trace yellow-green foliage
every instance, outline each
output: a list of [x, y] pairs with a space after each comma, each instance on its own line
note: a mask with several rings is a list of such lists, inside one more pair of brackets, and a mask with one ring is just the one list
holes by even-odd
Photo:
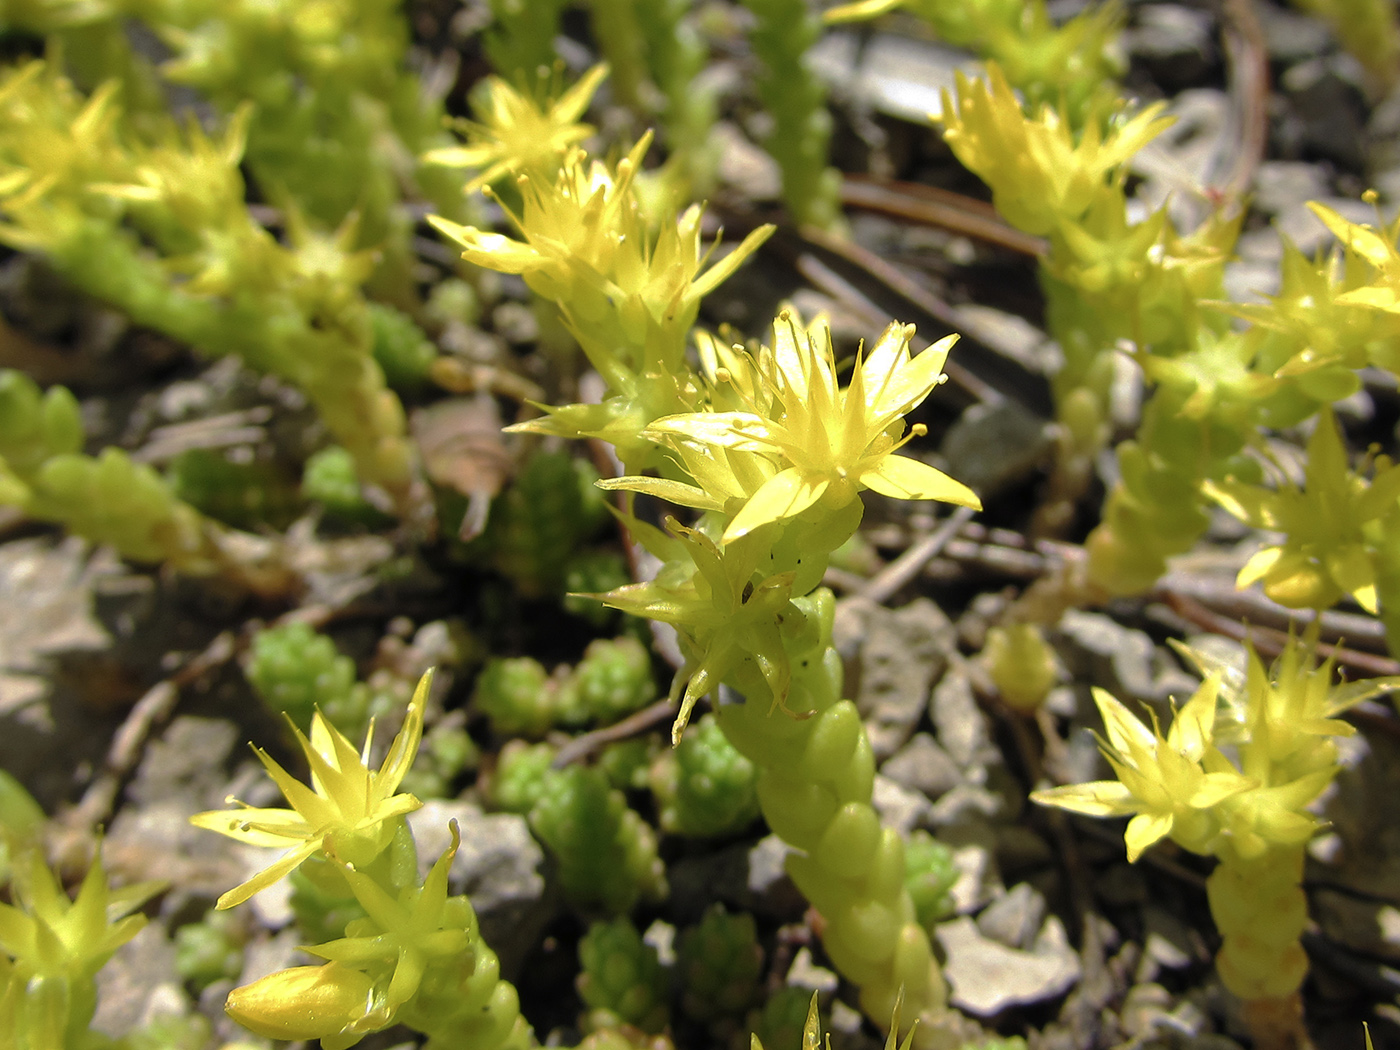
[[1177, 711], [1165, 737], [1154, 719], [1150, 729], [1105, 691], [1096, 690], [1095, 697], [1106, 730], [1099, 745], [1118, 779], [1037, 791], [1032, 797], [1038, 802], [1096, 816], [1133, 815], [1125, 835], [1130, 862], [1163, 837], [1195, 853], [1214, 855], [1222, 862], [1207, 882], [1212, 913], [1224, 940], [1216, 961], [1222, 979], [1235, 994], [1246, 1000], [1284, 997], [1298, 989], [1308, 965], [1298, 939], [1308, 919], [1301, 881], [1304, 846], [1322, 824], [1308, 809], [1340, 769], [1334, 737], [1352, 735], [1354, 728], [1335, 717], [1356, 703], [1400, 686], [1400, 676], [1337, 686], [1332, 683], [1333, 659], [1317, 664], [1314, 637], [1305, 642], [1292, 638], [1276, 665], [1268, 672], [1252, 649], [1243, 680], [1199, 654], [1187, 653], [1212, 671], [1191, 699]]
[[29, 377], [12, 370], [0, 370], [0, 503], [15, 506], [32, 518], [59, 523], [93, 542], [113, 545], [123, 556], [142, 562], [165, 562], [191, 572], [211, 572], [219, 562], [215, 527], [173, 493], [168, 483], [149, 466], [135, 462], [121, 449], [107, 448], [96, 458], [82, 454], [83, 430], [76, 402], [66, 388], [55, 386], [43, 395]]
[[1126, 68], [1116, 42], [1123, 23], [1123, 7], [1113, 2], [1092, 4], [1060, 26], [1052, 23], [1044, 0], [961, 0], [953, 4], [942, 0], [861, 0], [829, 9], [824, 16], [829, 24], [870, 19], [901, 8], [927, 22], [939, 38], [955, 46], [975, 51], [998, 66], [1031, 108], [1046, 104], [1063, 106], [1076, 126], [1084, 120], [1091, 103], [1116, 94], [1112, 83]]
[[327, 1050], [343, 1050], [371, 1033], [401, 1022], [437, 1038], [467, 1039], [486, 1050], [522, 1050], [530, 1044], [529, 1029], [519, 1014], [515, 988], [500, 979], [498, 959], [482, 939], [468, 898], [447, 895], [447, 873], [461, 841], [454, 821], [450, 845], [421, 880], [417, 873], [416, 851], [404, 817], [422, 804], [414, 795], [397, 791], [418, 754], [432, 672], [419, 681], [402, 727], [377, 771], [368, 767], [369, 738], [361, 753], [317, 712], [308, 737], [292, 727], [311, 770], [310, 784], [299, 782], [259, 749], [258, 756], [292, 808], [243, 808], [197, 814], [191, 823], [248, 844], [288, 849], [280, 859], [219, 899], [220, 909], [235, 906], [301, 867], [328, 898], [356, 902], [365, 916], [349, 922], [342, 937], [304, 949], [325, 963], [279, 971], [230, 992], [226, 1008], [233, 1018], [260, 1035], [280, 1039], [320, 1039]]
[[[628, 469], [659, 467], [661, 478], [637, 473], [605, 483], [607, 488], [650, 494], [702, 512], [694, 529], [668, 518], [666, 534], [627, 515], [631, 533], [664, 563], [655, 581], [621, 587], [600, 597], [614, 607], [674, 624], [687, 661], [671, 687], [682, 706], [672, 734], [678, 740], [697, 698], [725, 684], [745, 695], [746, 703], [723, 707], [718, 722], [736, 749], [759, 769], [757, 795], [770, 827], [803, 852], [788, 859], [792, 876], [825, 918], [824, 944], [842, 971], [861, 986], [861, 1002], [872, 1017], [887, 1018], [901, 986], [920, 1015], [936, 1023], [946, 1007], [942, 978], [906, 887], [903, 843], [893, 831], [882, 831], [871, 803], [874, 760], [853, 703], [841, 699], [841, 665], [831, 641], [833, 598], [818, 587], [829, 556], [860, 524], [864, 488], [899, 498], [936, 499], [978, 506], [974, 492], [901, 449], [926, 430], [902, 421], [940, 383], [951, 338], [915, 355], [912, 326], [894, 324], [857, 360], [846, 384], [841, 384], [829, 328], [820, 318], [809, 326], [787, 311], [775, 321], [770, 345], [751, 349], [700, 339], [701, 372], [690, 368], [684, 353], [700, 297], [731, 272], [768, 232], [761, 230], [704, 275], [695, 208], [648, 233], [631, 187], [646, 139], [614, 167], [571, 153], [552, 185], [522, 176], [523, 213], [513, 217], [523, 240], [437, 221], [474, 262], [524, 276], [533, 289], [555, 302], [611, 388], [602, 405], [553, 408], [547, 418], [519, 429], [604, 438], [617, 446]], [[778, 707], [803, 718], [775, 716]]]
[[[558, 174], [548, 178], [541, 158], [520, 167], [521, 210], [510, 216], [520, 235], [518, 239], [433, 217], [434, 226], [462, 247], [464, 259], [494, 270], [521, 274], [534, 292], [556, 304], [563, 319], [611, 390], [602, 404], [551, 409], [549, 416], [522, 429], [571, 437], [596, 436], [615, 443], [625, 463], [640, 468], [657, 464], [656, 446], [638, 436], [648, 421], [691, 408], [697, 395], [685, 357], [686, 342], [702, 297], [724, 280], [772, 231], [761, 227], [721, 261], [710, 266], [700, 238], [701, 209], [696, 205], [652, 228], [633, 184], [650, 135], [613, 166], [568, 147], [576, 137], [565, 129], [570, 108], [562, 100], [551, 109]], [[520, 98], [520, 105], [533, 104], [530, 120], [547, 123], [538, 103]]]
[[48, 64], [34, 62], [0, 75], [0, 243], [43, 254], [77, 287], [122, 309], [133, 318], [211, 354], [236, 354], [256, 369], [278, 375], [304, 390], [334, 435], [353, 454], [362, 476], [406, 503], [415, 474], [401, 406], [372, 357], [372, 326], [360, 287], [372, 268], [371, 254], [351, 249], [357, 233], [351, 221], [332, 236], [316, 233], [293, 208], [287, 215], [289, 245], [281, 244], [249, 214], [239, 167], [250, 110], [240, 110], [220, 137], [212, 138], [193, 125], [181, 132], [169, 127], [156, 142], [147, 142], [123, 126], [114, 84], [85, 99]]
[[111, 1042], [88, 1030], [97, 1005], [96, 974], [118, 948], [137, 934], [145, 924], [145, 916], [130, 914], [163, 888], [162, 882], [143, 882], [112, 891], [99, 857], [94, 859], [73, 901], [67, 897], [56, 875], [45, 864], [38, 846], [28, 849], [14, 865], [9, 891], [14, 904], [0, 903], [0, 1032], [5, 1032], [5, 1045], [22, 1050], [45, 1050], [62, 1047], [105, 1047]]

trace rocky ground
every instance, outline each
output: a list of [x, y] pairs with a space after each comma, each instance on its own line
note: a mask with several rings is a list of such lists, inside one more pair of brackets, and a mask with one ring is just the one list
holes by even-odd
[[[1147, 598], [1067, 615], [1053, 633], [1061, 680], [1036, 723], [1006, 713], [974, 660], [989, 623], [1019, 591], [1071, 554], [1093, 514], [1063, 543], [1032, 543], [1025, 534], [1049, 448], [1045, 342], [1033, 261], [1014, 237], [980, 237], [853, 205], [848, 214], [857, 251], [842, 259], [788, 234], [708, 303], [709, 316], [756, 335], [780, 299], [831, 311], [838, 338], [873, 337], [891, 317], [966, 335], [953, 358], [975, 377], [933, 407], [948, 469], [986, 495], [987, 510], [906, 573], [896, 560], [939, 526], [925, 509], [875, 505], [867, 516], [865, 553], [835, 571], [839, 644], [880, 765], [875, 802], [891, 826], [929, 829], [956, 851], [955, 912], [936, 929], [954, 1004], [992, 1030], [1049, 1050], [1127, 1045], [1225, 1050], [1246, 1039], [1236, 1007], [1211, 970], [1215, 936], [1203, 892], [1209, 861], [1160, 848], [1128, 866], [1118, 825], [1059, 817], [1027, 803], [1036, 776], [1071, 782], [1099, 777], [1090, 686], [1165, 711], [1168, 698], [1189, 696], [1197, 681], [1163, 643], [1171, 636], [1231, 657], [1241, 651], [1228, 623], [1284, 624], [1283, 610], [1233, 593], [1243, 531], [1228, 519]], [[240, 669], [255, 625], [293, 615], [313, 621], [391, 691], [437, 663], [450, 681], [433, 719], [464, 723], [482, 749], [481, 762], [414, 817], [424, 855], [451, 816], [463, 827], [453, 886], [469, 894], [539, 1037], [575, 1043], [575, 948], [584, 926], [565, 906], [523, 817], [490, 812], [482, 788], [500, 744], [467, 702], [483, 655], [534, 655], [547, 665], [575, 661], [600, 629], [551, 600], [520, 597], [491, 572], [388, 528], [332, 531], [302, 517], [285, 534], [309, 587], [298, 605], [255, 602], [211, 584], [125, 565], [104, 551], [0, 512], [0, 761], [55, 814], [56, 835], [102, 823], [107, 864], [118, 879], [168, 879], [150, 925], [105, 969], [98, 1027], [117, 1034], [162, 1013], [205, 1012], [221, 1040], [238, 1037], [220, 1009], [227, 988], [290, 962], [298, 942], [284, 893], [264, 892], [235, 919], [243, 956], [201, 989], [178, 973], [174, 935], [262, 862], [237, 845], [189, 827], [187, 817], [235, 795], [256, 805], [269, 788], [244, 743], [253, 739], [287, 759], [286, 736], [255, 699]], [[1281, 232], [1309, 251], [1328, 236], [1303, 203], [1319, 199], [1352, 219], [1371, 218], [1360, 191], [1375, 186], [1389, 208], [1400, 195], [1400, 93], [1378, 98], [1320, 21], [1258, 1], [1256, 33], [1243, 44], [1271, 73], [1267, 98], [1249, 98], [1226, 56], [1231, 33], [1214, 4], [1131, 3], [1126, 89], [1144, 99], [1167, 98], [1178, 124], [1138, 165], [1144, 201], [1252, 169], [1251, 215], [1230, 280], [1235, 297], [1265, 294], [1276, 284]], [[39, 260], [12, 255], [0, 260], [0, 311], [33, 345], [25, 366], [41, 381], [73, 384], [94, 446], [119, 443], [159, 466], [195, 443], [281, 464], [298, 464], [323, 438], [297, 394], [225, 361], [209, 364], [67, 291]], [[1345, 771], [1322, 805], [1332, 828], [1310, 849], [1307, 1013], [1319, 1047], [1357, 1048], [1367, 1019], [1377, 1048], [1400, 1046], [1400, 726], [1387, 706], [1364, 705], [1345, 749]], [[970, 57], [909, 36], [833, 31], [814, 56], [833, 93], [838, 167], [982, 194], [921, 118]], [[805, 906], [781, 871], [782, 845], [756, 823], [748, 834], [707, 842], [662, 838], [672, 897], [634, 916], [659, 945], [717, 901], [757, 916], [771, 980], [822, 989], [841, 1045], [874, 1044], [812, 935]], [[480, 324], [451, 332], [446, 351], [487, 357], [534, 379], [548, 366], [532, 349], [538, 333], [519, 281], [483, 280]], [[715, 214], [738, 229], [772, 206], [777, 173], [745, 136], [736, 109]], [[1379, 378], [1343, 406], [1354, 432], [1394, 453], [1400, 397]], [[446, 4], [413, 5], [424, 46], [473, 48]], [[1373, 624], [1354, 616], [1352, 642], [1376, 652], [1370, 673], [1393, 673]], [[1262, 154], [1241, 157], [1242, 128], [1254, 120], [1267, 130]], [[1132, 417], [1140, 390], [1123, 388], [1122, 418]], [[677, 1046], [703, 1045], [695, 1030], [678, 1027]], [[424, 266], [443, 265], [425, 234]], [[716, 73], [739, 80], [740, 56]], [[1001, 397], [977, 399], [976, 383], [990, 384]], [[631, 800], [653, 818], [649, 795]]]

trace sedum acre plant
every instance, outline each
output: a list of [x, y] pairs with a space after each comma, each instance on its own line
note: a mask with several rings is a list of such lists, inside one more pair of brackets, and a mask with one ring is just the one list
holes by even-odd
[[800, 851], [788, 860], [792, 876], [824, 918], [823, 942], [841, 970], [860, 985], [862, 1005], [873, 1019], [888, 1018], [901, 988], [934, 1036], [947, 1018], [942, 978], [908, 892], [902, 840], [893, 830], [882, 830], [871, 803], [874, 762], [855, 705], [841, 698], [841, 665], [831, 640], [833, 597], [819, 584], [830, 552], [850, 537], [862, 517], [861, 491], [979, 506], [975, 493], [902, 449], [926, 429], [903, 420], [944, 379], [942, 368], [953, 337], [915, 355], [913, 326], [894, 324], [857, 361], [843, 384], [826, 322], [804, 323], [789, 310], [775, 320], [769, 345], [750, 349], [698, 335], [699, 372], [690, 366], [685, 350], [700, 298], [754, 250], [768, 231], [760, 230], [703, 275], [697, 208], [647, 234], [631, 186], [646, 140], [613, 168], [573, 152], [552, 184], [522, 176], [523, 213], [511, 216], [522, 240], [436, 221], [473, 262], [522, 275], [540, 295], [553, 299], [610, 389], [601, 405], [553, 407], [546, 418], [516, 428], [613, 442], [630, 474], [600, 483], [607, 489], [650, 494], [699, 512], [693, 527], [668, 518], [665, 532], [623, 513], [631, 534], [664, 563], [656, 578], [598, 595], [611, 606], [675, 625], [686, 660], [671, 689], [681, 706], [672, 735], [678, 741], [698, 699], [724, 688], [738, 695], [716, 713], [725, 736], [756, 767], [759, 808], [773, 829]]
[[0, 903], [0, 1032], [5, 1032], [4, 1045], [22, 1050], [69, 1048], [76, 1050], [105, 1050], [120, 1044], [88, 1028], [97, 1006], [96, 974], [115, 951], [142, 930], [146, 917], [132, 913], [166, 886], [161, 882], [142, 882], [116, 890], [110, 889], [100, 858], [94, 859], [73, 901], [67, 897], [56, 875], [46, 866], [36, 844], [25, 850], [14, 865], [10, 887], [13, 904]]
[[1175, 714], [1165, 736], [1154, 717], [1150, 729], [1105, 691], [1094, 691], [1105, 730], [1099, 746], [1118, 779], [1037, 791], [1032, 797], [1037, 802], [1095, 816], [1133, 815], [1124, 835], [1130, 862], [1155, 843], [1167, 838], [1193, 853], [1214, 855], [1220, 863], [1207, 881], [1208, 900], [1223, 941], [1215, 962], [1226, 987], [1243, 1000], [1261, 1046], [1294, 1045], [1279, 1033], [1301, 1034], [1298, 994], [1308, 963], [1299, 939], [1308, 919], [1301, 882], [1306, 844], [1323, 824], [1309, 809], [1339, 770], [1335, 738], [1355, 731], [1336, 717], [1358, 702], [1400, 687], [1400, 676], [1340, 685], [1332, 683], [1333, 658], [1317, 663], [1315, 636], [1304, 642], [1293, 636], [1273, 669], [1267, 670], [1251, 648], [1243, 681], [1199, 654], [1185, 652], [1210, 672], [1199, 689]]
[[385, 489], [404, 513], [414, 504], [415, 468], [401, 406], [372, 356], [372, 319], [360, 288], [374, 266], [371, 253], [353, 250], [356, 223], [350, 219], [333, 235], [317, 233], [294, 208], [288, 211], [288, 245], [278, 241], [249, 213], [240, 169], [250, 111], [241, 109], [218, 139], [193, 126], [181, 133], [168, 126], [157, 142], [148, 142], [123, 123], [113, 83], [85, 99], [49, 64], [38, 61], [0, 73], [0, 243], [41, 254], [76, 287], [121, 309], [132, 318], [212, 355], [231, 354], [302, 389], [332, 433], [353, 455], [362, 480]]
[[308, 737], [291, 727], [312, 771], [310, 784], [300, 783], [260, 749], [256, 753], [292, 808], [242, 808], [195, 815], [193, 824], [249, 844], [287, 850], [277, 861], [219, 899], [219, 908], [231, 908], [300, 868], [323, 896], [357, 903], [364, 914], [345, 925], [343, 936], [304, 949], [324, 962], [282, 970], [230, 992], [226, 1008], [232, 1017], [259, 1035], [280, 1039], [320, 1039], [327, 1050], [352, 1046], [366, 1035], [401, 1022], [427, 1034], [429, 1047], [456, 1047], [465, 1039], [483, 1048], [524, 1048], [530, 1045], [529, 1029], [519, 1013], [515, 988], [500, 979], [497, 958], [480, 936], [468, 898], [447, 895], [447, 873], [460, 842], [454, 822], [451, 844], [420, 881], [413, 838], [403, 817], [422, 805], [414, 795], [397, 791], [418, 753], [431, 672], [418, 683], [402, 727], [377, 771], [368, 766], [373, 729], [360, 752], [318, 713]]

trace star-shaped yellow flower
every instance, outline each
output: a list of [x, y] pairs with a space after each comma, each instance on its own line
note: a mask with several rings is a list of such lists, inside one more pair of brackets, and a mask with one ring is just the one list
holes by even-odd
[[1106, 736], [1100, 739], [1100, 748], [1119, 778], [1115, 781], [1101, 781], [1037, 791], [1031, 797], [1036, 802], [1094, 816], [1134, 815], [1125, 834], [1129, 862], [1134, 862], [1147, 847], [1168, 836], [1184, 847], [1198, 853], [1208, 853], [1213, 839], [1221, 832], [1220, 817], [1211, 811], [1221, 801], [1255, 786], [1256, 782], [1239, 774], [1213, 745], [1215, 710], [1221, 679], [1211, 675], [1175, 716], [1165, 739], [1155, 721], [1150, 730], [1120, 702], [1102, 689], [1093, 692], [1104, 723]]
[[1377, 569], [1374, 554], [1378, 538], [1395, 519], [1400, 492], [1400, 466], [1378, 456], [1372, 481], [1351, 471], [1331, 409], [1324, 406], [1308, 444], [1304, 488], [1285, 483], [1276, 490], [1233, 482], [1207, 483], [1205, 491], [1232, 514], [1254, 527], [1275, 530], [1286, 534], [1282, 543], [1268, 546], [1252, 556], [1237, 576], [1240, 589], [1262, 579], [1265, 593], [1278, 603], [1294, 608], [1326, 609], [1348, 593], [1368, 612], [1378, 612]]
[[463, 187], [468, 194], [509, 174], [531, 174], [550, 180], [571, 150], [595, 131], [591, 125], [578, 123], [609, 69], [601, 63], [556, 99], [547, 103], [516, 89], [499, 77], [488, 77], [473, 106], [481, 121], [456, 120], [452, 126], [469, 139], [466, 145], [433, 150], [424, 155], [424, 162], [450, 167], [476, 169], [479, 173]]
[[[829, 326], [820, 318], [807, 328], [786, 310], [775, 320], [772, 345], [753, 356], [738, 348], [730, 361], [743, 360], [748, 375], [723, 368], [717, 379], [731, 383], [748, 410], [676, 414], [656, 420], [642, 435], [680, 449], [687, 443], [764, 455], [779, 467], [751, 493], [725, 529], [721, 542], [727, 544], [766, 524], [793, 518], [822, 500], [833, 509], [847, 505], [866, 487], [893, 498], [941, 500], [980, 509], [980, 500], [971, 489], [928, 464], [896, 453], [909, 439], [927, 432], [920, 423], [904, 433], [903, 417], [944, 380], [943, 365], [956, 336], [947, 337], [915, 356], [909, 351], [914, 326], [892, 324], [870, 351], [857, 357], [848, 387], [840, 388]], [[733, 466], [726, 463], [724, 478], [710, 478], [694, 456], [680, 454], [685, 466], [695, 472], [697, 495], [677, 487], [672, 498], [692, 506], [708, 506], [732, 486]], [[654, 481], [628, 478], [613, 485], [655, 491]]]
[[422, 805], [413, 794], [395, 792], [414, 761], [421, 741], [424, 709], [432, 677], [431, 670], [420, 680], [401, 729], [377, 772], [367, 768], [373, 735], [372, 724], [361, 753], [317, 711], [309, 739], [293, 726], [293, 730], [311, 768], [311, 786], [298, 782], [260, 748], [254, 751], [293, 808], [255, 808], [238, 802], [239, 810], [203, 812], [191, 818], [193, 824], [255, 846], [291, 848], [285, 855], [252, 878], [224, 894], [217, 903], [219, 910], [233, 907], [287, 875], [319, 851], [362, 868], [388, 847], [401, 818]]

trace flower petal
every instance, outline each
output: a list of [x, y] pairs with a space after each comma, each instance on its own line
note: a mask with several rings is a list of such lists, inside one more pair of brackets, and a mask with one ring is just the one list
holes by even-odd
[[1169, 834], [1174, 822], [1171, 813], [1141, 813], [1130, 821], [1125, 833], [1125, 843], [1127, 847], [1127, 856], [1130, 863], [1135, 862], [1143, 851]]
[[1139, 803], [1127, 788], [1117, 781], [1096, 781], [1041, 790], [1032, 793], [1031, 799], [1038, 803], [1092, 816], [1120, 816], [1138, 812]]
[[795, 516], [815, 504], [829, 486], [829, 480], [820, 476], [810, 477], [795, 467], [780, 472], [766, 482], [749, 500], [726, 528], [721, 543], [727, 544], [766, 524]]
[[863, 471], [858, 478], [859, 483], [883, 495], [901, 499], [937, 500], [980, 510], [982, 506], [980, 499], [971, 489], [930, 465], [906, 456], [888, 455], [882, 457], [874, 468]]

